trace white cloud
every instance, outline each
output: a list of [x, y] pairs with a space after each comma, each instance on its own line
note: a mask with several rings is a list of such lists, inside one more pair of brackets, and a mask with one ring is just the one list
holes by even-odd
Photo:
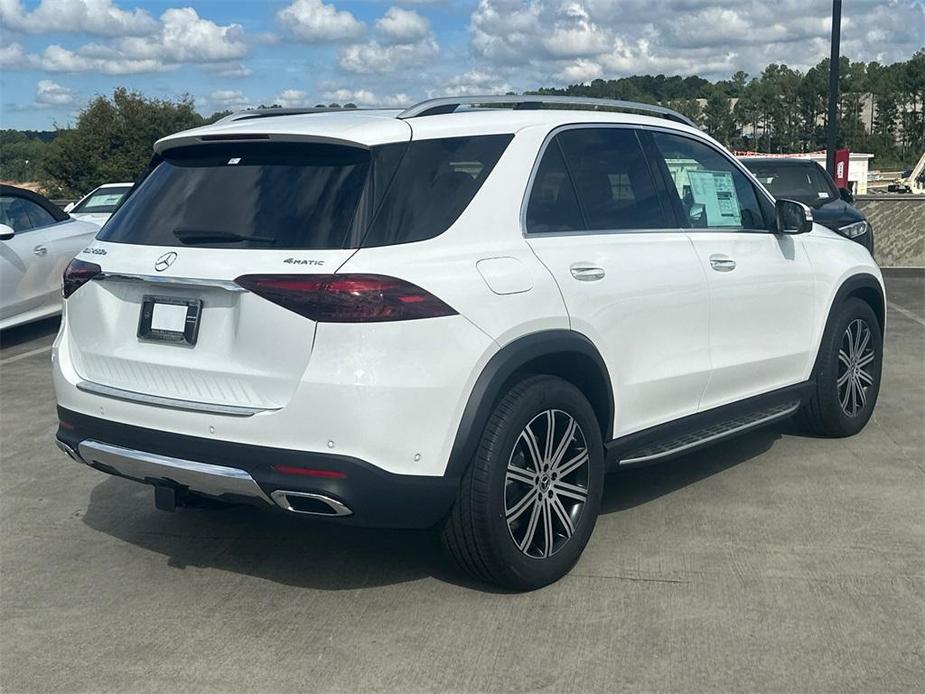
[[399, 69], [423, 65], [437, 57], [439, 50], [437, 43], [432, 37], [419, 42], [408, 44], [382, 44], [375, 40], [366, 43], [349, 46], [342, 52], [339, 61], [341, 67], [350, 72], [369, 74], [384, 74], [393, 72]]
[[309, 42], [322, 42], [355, 39], [364, 33], [366, 26], [347, 11], [340, 11], [330, 4], [325, 4], [320, 0], [294, 0], [290, 5], [277, 12], [277, 20], [285, 30], [298, 39]]
[[343, 49], [339, 57], [339, 64], [345, 71], [364, 74], [388, 74], [404, 68], [421, 66], [435, 60], [439, 54], [439, 46], [427, 20], [415, 12], [393, 7], [376, 22], [376, 37], [364, 43], [350, 45]]
[[311, 106], [309, 94], [305, 91], [294, 89], [285, 89], [277, 96], [273, 103], [278, 104], [285, 108], [298, 108]]
[[423, 16], [412, 10], [407, 10], [397, 7], [391, 7], [384, 16], [376, 20], [376, 28], [384, 40], [396, 43], [410, 43], [422, 40], [430, 34], [430, 24]]
[[222, 109], [231, 109], [233, 110], [245, 108], [251, 104], [250, 100], [241, 90], [218, 90], [212, 92], [208, 98], [209, 102]]
[[174, 70], [184, 64], [201, 64], [214, 73], [239, 76], [250, 74], [249, 69], [233, 61], [245, 57], [249, 50], [242, 27], [237, 24], [223, 26], [201, 17], [191, 8], [171, 8], [162, 13], [156, 33], [145, 37], [121, 37], [105, 43], [87, 43], [73, 50], [56, 44], [49, 45], [41, 53], [27, 54], [19, 43], [0, 48], [0, 66], [10, 69], [39, 69], [49, 72], [94, 72], [113, 75], [161, 72]]
[[6, 45], [0, 46], [0, 68], [11, 69], [27, 69], [35, 66], [34, 57], [27, 54], [22, 45], [18, 43], [11, 43]]
[[0, 0], [0, 22], [7, 28], [14, 31], [33, 34], [50, 33], [85, 33], [103, 36], [133, 36], [150, 34], [157, 30], [157, 23], [144, 9], [123, 10], [113, 4], [112, 0], [42, 0], [34, 10], [27, 11], [20, 0]]
[[446, 81], [442, 87], [428, 91], [428, 97], [479, 95], [502, 95], [515, 90], [506, 80], [497, 75], [489, 72], [478, 70], [470, 70], [463, 74], [452, 77]]
[[201, 18], [193, 8], [170, 8], [160, 18], [161, 28], [154, 40], [147, 38], [125, 38], [117, 42], [116, 47], [128, 57], [159, 59], [166, 63], [203, 63], [233, 60], [245, 56], [248, 51], [242, 27], [238, 24], [221, 26], [210, 20]]
[[[658, 3], [642, 0], [480, 0], [469, 21], [469, 45], [478, 65], [513, 72], [542, 84], [582, 82], [600, 77], [608, 78], [647, 73], [699, 74], [711, 78], [724, 77], [739, 69], [757, 75], [768, 63], [779, 62], [804, 70], [828, 56], [831, 6], [827, 3], [808, 3], [804, 0], [780, 0], [770, 3], [759, 0], [664, 0]], [[855, 2], [845, 9], [842, 27], [842, 53], [854, 60], [878, 60], [885, 62], [907, 59], [922, 43], [925, 6], [920, 0], [890, 0], [883, 2]]]
[[35, 104], [40, 107], [70, 106], [76, 104], [78, 93], [76, 90], [64, 87], [50, 80], [40, 80], [36, 86]]
[[375, 93], [367, 89], [351, 89], [342, 88], [329, 90], [322, 93], [324, 100], [331, 101], [342, 104], [353, 103], [360, 107], [402, 107], [414, 102], [407, 93], [398, 93], [386, 96], [379, 96]]

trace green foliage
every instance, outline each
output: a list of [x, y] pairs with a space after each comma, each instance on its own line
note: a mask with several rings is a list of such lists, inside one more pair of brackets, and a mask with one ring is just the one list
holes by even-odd
[[175, 102], [147, 98], [138, 93], [118, 87], [111, 98], [100, 96], [91, 101], [79, 114], [75, 128], [61, 131], [49, 146], [43, 161], [44, 181], [50, 196], [78, 196], [103, 183], [134, 180], [143, 170], [153, 154], [152, 147], [156, 140], [169, 134], [201, 125], [206, 121], [194, 110], [192, 98], [186, 96]]
[[55, 133], [48, 131], [29, 131], [1, 130], [0, 135], [0, 178], [20, 182], [35, 181], [39, 176], [43, 159], [49, 143], [54, 137]]
[[[826, 59], [804, 73], [782, 64], [770, 64], [758, 77], [752, 78], [741, 70], [725, 81], [710, 82], [701, 78], [658, 75], [633, 76], [610, 80], [597, 79], [587, 84], [576, 84], [563, 89], [542, 88], [532, 93], [620, 99], [663, 104], [681, 112], [703, 125], [709, 133], [731, 148], [787, 153], [819, 150], [825, 148], [825, 125], [830, 61]], [[907, 61], [885, 66], [878, 63], [852, 62], [843, 56], [840, 61], [839, 108], [839, 146], [874, 153], [881, 167], [915, 162], [925, 147], [925, 51], [923, 47]]]

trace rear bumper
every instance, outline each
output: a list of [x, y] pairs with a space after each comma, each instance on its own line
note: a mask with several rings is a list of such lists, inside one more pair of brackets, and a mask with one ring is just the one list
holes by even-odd
[[[360, 460], [344, 456], [257, 446], [170, 433], [118, 423], [81, 414], [59, 407], [58, 445], [73, 459], [107, 473], [154, 485], [234, 502], [244, 502], [289, 513], [328, 519], [341, 523], [375, 527], [425, 528], [438, 523], [451, 508], [458, 486], [458, 480], [445, 477], [396, 475]], [[278, 467], [313, 470], [321, 476], [308, 476], [279, 471]]]

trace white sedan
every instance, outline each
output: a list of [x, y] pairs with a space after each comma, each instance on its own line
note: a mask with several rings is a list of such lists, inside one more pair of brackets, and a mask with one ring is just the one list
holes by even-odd
[[131, 182], [125, 183], [110, 183], [102, 185], [95, 189], [75, 203], [71, 204], [64, 208], [72, 217], [97, 224], [101, 226], [107, 221], [121, 201], [133, 186]]
[[98, 225], [72, 219], [47, 199], [30, 191], [6, 185], [0, 185], [0, 330], [59, 314], [62, 309], [62, 274], [69, 261], [92, 241], [99, 229]]

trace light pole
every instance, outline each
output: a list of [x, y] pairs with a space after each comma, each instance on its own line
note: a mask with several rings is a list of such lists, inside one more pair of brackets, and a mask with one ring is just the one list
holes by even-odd
[[837, 136], [837, 124], [840, 52], [840, 31], [842, 0], [833, 0], [830, 62], [829, 87], [828, 99], [826, 165], [827, 170], [831, 176], [835, 176]]

